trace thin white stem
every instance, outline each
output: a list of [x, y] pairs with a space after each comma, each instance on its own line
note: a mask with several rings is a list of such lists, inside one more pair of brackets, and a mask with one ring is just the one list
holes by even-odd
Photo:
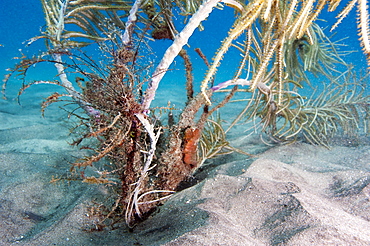
[[204, 20], [209, 16], [213, 9], [221, 0], [206, 0], [199, 8], [197, 12], [191, 17], [188, 23], [184, 28], [175, 38], [172, 44], [166, 51], [161, 61], [153, 74], [148, 88], [146, 91], [143, 103], [144, 110], [148, 110], [150, 107], [152, 101], [154, 100], [157, 88], [158, 88], [159, 84], [169, 67], [172, 63], [181, 50], [183, 46], [187, 44], [189, 39], [192, 35], [195, 30], [200, 24]]
[[122, 37], [122, 41], [125, 46], [131, 44], [132, 40], [132, 35], [134, 26], [137, 20], [137, 12], [141, 3], [141, 0], [136, 0], [129, 12], [128, 21], [127, 19], [125, 31]]
[[136, 213], [140, 218], [141, 214], [139, 207], [139, 202], [138, 202], [141, 198], [140, 194], [142, 190], [142, 185], [144, 181], [147, 176], [148, 171], [152, 168], [151, 166], [153, 158], [155, 154], [157, 142], [159, 138], [161, 129], [158, 130], [156, 135], [154, 132], [154, 127], [149, 121], [144, 114], [136, 114], [135, 116], [140, 120], [149, 136], [151, 142], [149, 152], [148, 150], [147, 157], [143, 168], [141, 171], [139, 179], [136, 183], [135, 188], [130, 198], [126, 211], [126, 223], [130, 226], [131, 219], [133, 216], [134, 209]]

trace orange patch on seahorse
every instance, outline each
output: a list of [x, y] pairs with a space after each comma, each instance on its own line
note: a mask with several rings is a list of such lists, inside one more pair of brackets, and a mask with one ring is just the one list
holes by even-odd
[[184, 163], [190, 165], [192, 168], [195, 167], [198, 161], [197, 154], [197, 148], [199, 140], [201, 136], [201, 132], [198, 128], [190, 127], [192, 128], [187, 128], [184, 133], [184, 142], [183, 155], [183, 159]]

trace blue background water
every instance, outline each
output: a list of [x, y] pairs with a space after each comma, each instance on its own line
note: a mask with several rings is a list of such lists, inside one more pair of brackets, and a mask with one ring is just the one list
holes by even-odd
[[[19, 50], [30, 56], [46, 49], [42, 40], [35, 42], [29, 47], [25, 47], [25, 41], [33, 37], [38, 35], [44, 26], [43, 13], [40, 2], [35, 0], [34, 1], [22, 0], [17, 1], [3, 0], [2, 8], [0, 10], [0, 42], [3, 46], [0, 47], [1, 58], [0, 63], [0, 74], [6, 74], [5, 69], [13, 66], [17, 61], [12, 58], [21, 56]], [[190, 39], [191, 50], [200, 46], [210, 61], [219, 46], [222, 39], [227, 33], [232, 24], [234, 12], [232, 8], [225, 6], [224, 10], [217, 10], [212, 13], [208, 20], [203, 23], [206, 30], [202, 32], [196, 31], [195, 35]], [[336, 30], [337, 34], [333, 40], [347, 38], [340, 42], [348, 46], [344, 49], [355, 51], [345, 57], [346, 62], [352, 63], [358, 68], [363, 69], [366, 65], [366, 61], [359, 45], [356, 22], [356, 13], [354, 9], [350, 14], [339, 26]], [[29, 75], [28, 80], [39, 79], [54, 79], [56, 72], [52, 69], [43, 69], [40, 65], [38, 70], [32, 71]], [[190, 54], [193, 59], [196, 83], [199, 83], [206, 70], [200, 59], [195, 54], [190, 51]], [[232, 77], [232, 74], [227, 74], [228, 68], [232, 68], [240, 62], [237, 56], [234, 62], [230, 59], [223, 63], [223, 68], [225, 72], [219, 74], [216, 83]], [[318, 21], [322, 27], [330, 27], [335, 21], [334, 16], [339, 12], [329, 13], [325, 9], [320, 17], [327, 21]], [[169, 41], [160, 40], [156, 42], [155, 48], [159, 57], [170, 44]], [[16, 78], [12, 78], [9, 84], [9, 88], [15, 89], [20, 86], [20, 82]], [[177, 84], [172, 78], [169, 86], [172, 87], [177, 85], [182, 86], [182, 82]], [[177, 78], [179, 74], [173, 73], [171, 74]], [[177, 68], [182, 70], [182, 65], [178, 65]], [[341, 6], [337, 8], [340, 10]]]

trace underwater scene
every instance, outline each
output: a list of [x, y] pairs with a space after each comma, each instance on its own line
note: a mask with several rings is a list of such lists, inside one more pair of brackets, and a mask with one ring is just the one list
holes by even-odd
[[16, 1], [4, 0], [0, 13], [0, 39], [2, 90], [0, 107], [0, 245], [172, 245], [370, 245], [370, 96], [369, 92], [370, 38], [368, 0], [148, 0], [22, 0]]

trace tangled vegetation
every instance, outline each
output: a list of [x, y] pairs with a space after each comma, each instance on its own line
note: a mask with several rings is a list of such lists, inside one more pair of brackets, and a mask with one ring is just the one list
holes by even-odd
[[[30, 67], [43, 62], [53, 63], [60, 81], [35, 81], [24, 85], [19, 94], [32, 85], [44, 83], [62, 86], [67, 94], [54, 93], [42, 104], [42, 111], [50, 104], [66, 97], [76, 103], [81, 110], [69, 113], [79, 118], [79, 136], [72, 144], [91, 150], [91, 154], [73, 163], [71, 171], [79, 170], [83, 182], [111, 186], [115, 202], [108, 208], [94, 229], [101, 229], [122, 219], [131, 227], [146, 218], [204, 163], [205, 159], [235, 151], [244, 153], [230, 146], [225, 134], [235, 125], [245, 121], [254, 123], [261, 133], [278, 143], [288, 143], [302, 138], [313, 144], [329, 146], [329, 139], [340, 130], [353, 135], [361, 128], [369, 132], [369, 96], [365, 94], [366, 84], [355, 78], [338, 49], [338, 45], [327, 37], [323, 30], [315, 21], [326, 5], [330, 11], [335, 11], [341, 1], [255, 0], [244, 3], [236, 0], [190, 0], [184, 1], [150, 0], [133, 2], [122, 0], [41, 0], [45, 12], [46, 28], [41, 35], [30, 40], [29, 44], [40, 39], [46, 39], [47, 50], [38, 56], [22, 59], [4, 80], [4, 91], [10, 75], [16, 72], [24, 77]], [[227, 8], [222, 3], [235, 9], [234, 23], [210, 63], [198, 48], [197, 52], [208, 68], [198, 91], [193, 84], [192, 65], [186, 44], [197, 28], [203, 29], [202, 23], [212, 12], [213, 8]], [[184, 83], [187, 99], [180, 113], [169, 104], [159, 108], [151, 106], [160, 83], [176, 56], [181, 56], [185, 65]], [[358, 5], [359, 21], [359, 32], [364, 52], [369, 60], [370, 49], [366, 0], [351, 0], [338, 16], [335, 28], [354, 6]], [[241, 55], [234, 72], [234, 76], [227, 81], [214, 85], [215, 75], [229, 49], [236, 49]], [[221, 107], [231, 107], [234, 96], [242, 93], [246, 99], [236, 101], [246, 104], [244, 108], [232, 121], [227, 131], [222, 128], [222, 117], [210, 118]], [[170, 40], [171, 44], [160, 61], [151, 62], [149, 39], [153, 42], [162, 39]], [[106, 63], [98, 63], [79, 50], [96, 42], [109, 58]], [[311, 74], [330, 82], [308, 99], [300, 92], [309, 87]], [[94, 176], [87, 176], [83, 171], [87, 168], [95, 167], [105, 162], [104, 168]], [[215, 92], [224, 97], [217, 103], [211, 99]], [[173, 20], [182, 16], [187, 26], [182, 26]], [[159, 111], [167, 116], [167, 122], [158, 120]], [[72, 83], [70, 71], [79, 74]], [[248, 85], [248, 90], [239, 88]]]

